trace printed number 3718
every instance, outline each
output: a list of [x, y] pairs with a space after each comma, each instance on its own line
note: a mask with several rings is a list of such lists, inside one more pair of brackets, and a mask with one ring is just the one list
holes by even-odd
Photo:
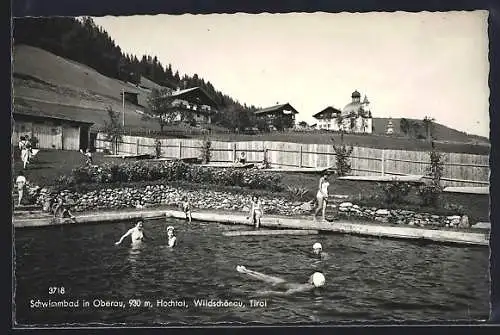
[[49, 287], [48, 289], [48, 293], [52, 295], [55, 294], [61, 294], [59, 295], [65, 294], [65, 288], [63, 287]]

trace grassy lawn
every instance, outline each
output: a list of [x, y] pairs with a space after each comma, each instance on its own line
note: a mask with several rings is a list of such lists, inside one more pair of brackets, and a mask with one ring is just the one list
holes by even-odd
[[[70, 175], [72, 169], [81, 165], [84, 160], [83, 156], [77, 151], [47, 150], [41, 150], [32, 164], [25, 172], [26, 178], [39, 186], [54, 185], [58, 177], [62, 175]], [[282, 173], [282, 182], [285, 190], [279, 194], [268, 191], [257, 191], [236, 187], [229, 187], [195, 184], [181, 181], [170, 184], [190, 190], [206, 189], [236, 193], [254, 193], [267, 196], [283, 196], [296, 201], [308, 201], [314, 199], [318, 185], [319, 175], [296, 173]], [[377, 184], [372, 182], [337, 180], [331, 179], [330, 194], [349, 195], [349, 200], [360, 205], [379, 207], [384, 207], [380, 200], [374, 200], [375, 196], [382, 194]], [[480, 221], [489, 221], [489, 195], [482, 195], [442, 193], [442, 204], [462, 206], [472, 223]], [[407, 204], [393, 206], [393, 208], [405, 208], [418, 211], [444, 215], [446, 212], [442, 206], [435, 208], [427, 208], [420, 205], [420, 199], [414, 194], [409, 195]], [[101, 153], [94, 153], [94, 164], [100, 164], [106, 162], [122, 162], [123, 159], [106, 157]], [[13, 180], [22, 169], [18, 150], [14, 150]], [[307, 190], [307, 193], [300, 199], [292, 196], [286, 191], [287, 186]], [[120, 186], [135, 186], [152, 185], [159, 182], [151, 181], [145, 182], [126, 183], [128, 185], [115, 185], [107, 184], [103, 186], [109, 188]], [[98, 188], [102, 185], [93, 185], [93, 188]]]

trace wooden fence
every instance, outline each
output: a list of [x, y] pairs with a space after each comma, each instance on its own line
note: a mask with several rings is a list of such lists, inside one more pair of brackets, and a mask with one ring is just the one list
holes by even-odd
[[[233, 162], [242, 150], [246, 153], [247, 161], [251, 163], [259, 163], [263, 161], [266, 154], [271, 167], [302, 167], [306, 168], [335, 167], [336, 159], [332, 145], [322, 144], [306, 144], [283, 142], [259, 141], [247, 141], [233, 142], [211, 141], [211, 162]], [[351, 160], [352, 175], [425, 175], [429, 163], [429, 154], [425, 151], [413, 151], [380, 149], [361, 147], [353, 147]], [[481, 155], [457, 153], [443, 153], [444, 159], [444, 169], [442, 181], [445, 186], [489, 186], [489, 159], [487, 155]], [[185, 158], [200, 157], [203, 141], [198, 139], [160, 139], [163, 158]], [[122, 140], [118, 143], [117, 154], [155, 154], [155, 138], [132, 136], [123, 136]], [[111, 143], [105, 139], [105, 135], [99, 132], [96, 142], [96, 150], [101, 151], [105, 148], [112, 151]]]

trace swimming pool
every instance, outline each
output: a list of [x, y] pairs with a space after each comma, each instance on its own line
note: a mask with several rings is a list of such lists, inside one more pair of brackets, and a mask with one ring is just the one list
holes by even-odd
[[[435, 320], [468, 320], [487, 319], [489, 312], [489, 249], [481, 247], [461, 247], [342, 235], [270, 236], [223, 236], [222, 231], [249, 228], [197, 222], [187, 225], [184, 221], [170, 219], [146, 221], [144, 228], [151, 240], [139, 247], [131, 247], [128, 239], [120, 246], [113, 245], [125, 231], [133, 226], [129, 223], [87, 224], [16, 230], [15, 240], [16, 264], [15, 318], [18, 325], [135, 325], [202, 324], [230, 322], [278, 324], [300, 322], [310, 323], [354, 321]], [[325, 286], [312, 292], [284, 297], [266, 297], [264, 307], [250, 307], [249, 299], [258, 290], [268, 288], [265, 283], [252, 280], [236, 272], [236, 266], [241, 264], [251, 269], [297, 282], [305, 282], [314, 271], [324, 272], [327, 281]], [[179, 245], [172, 250], [165, 246], [167, 223], [175, 226]], [[325, 260], [315, 259], [309, 252], [318, 240], [330, 257]], [[237, 306], [196, 307], [193, 300], [212, 302], [235, 302]], [[59, 303], [79, 302], [78, 306], [41, 307], [50, 300]], [[122, 301], [125, 307], [110, 306]], [[90, 304], [83, 307], [83, 299]]]

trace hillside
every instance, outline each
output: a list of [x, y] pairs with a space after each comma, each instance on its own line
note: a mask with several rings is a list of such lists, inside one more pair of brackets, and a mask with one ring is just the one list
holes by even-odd
[[[471, 135], [464, 132], [459, 131], [438, 123], [434, 121], [433, 126], [433, 134], [438, 141], [452, 142], [469, 143], [489, 143], [489, 140], [487, 138], [476, 135]], [[374, 134], [384, 135], [389, 118], [379, 118], [373, 117]], [[402, 118], [392, 118], [394, 133], [401, 136], [405, 135], [401, 132], [400, 123]], [[422, 126], [423, 130], [423, 121], [414, 119], [406, 119], [409, 120], [419, 122]]]
[[[148, 90], [141, 89], [132, 84], [104, 76], [88, 66], [63, 58], [41, 49], [24, 45], [14, 47], [13, 57], [14, 83], [13, 93], [16, 106], [22, 101], [22, 105], [30, 105], [41, 108], [50, 108], [50, 104], [80, 107], [80, 117], [96, 123], [96, 126], [104, 126], [103, 121], [107, 120], [106, 107], [110, 106], [116, 111], [122, 111], [122, 99], [120, 94], [122, 90], [138, 93], [139, 107], [126, 101], [125, 106], [126, 125], [133, 128], [150, 128], [158, 131], [159, 125], [153, 120], [145, 121], [137, 111], [143, 111], [147, 105]], [[141, 86], [148, 87], [158, 87], [160, 86], [144, 78], [141, 82]]]

